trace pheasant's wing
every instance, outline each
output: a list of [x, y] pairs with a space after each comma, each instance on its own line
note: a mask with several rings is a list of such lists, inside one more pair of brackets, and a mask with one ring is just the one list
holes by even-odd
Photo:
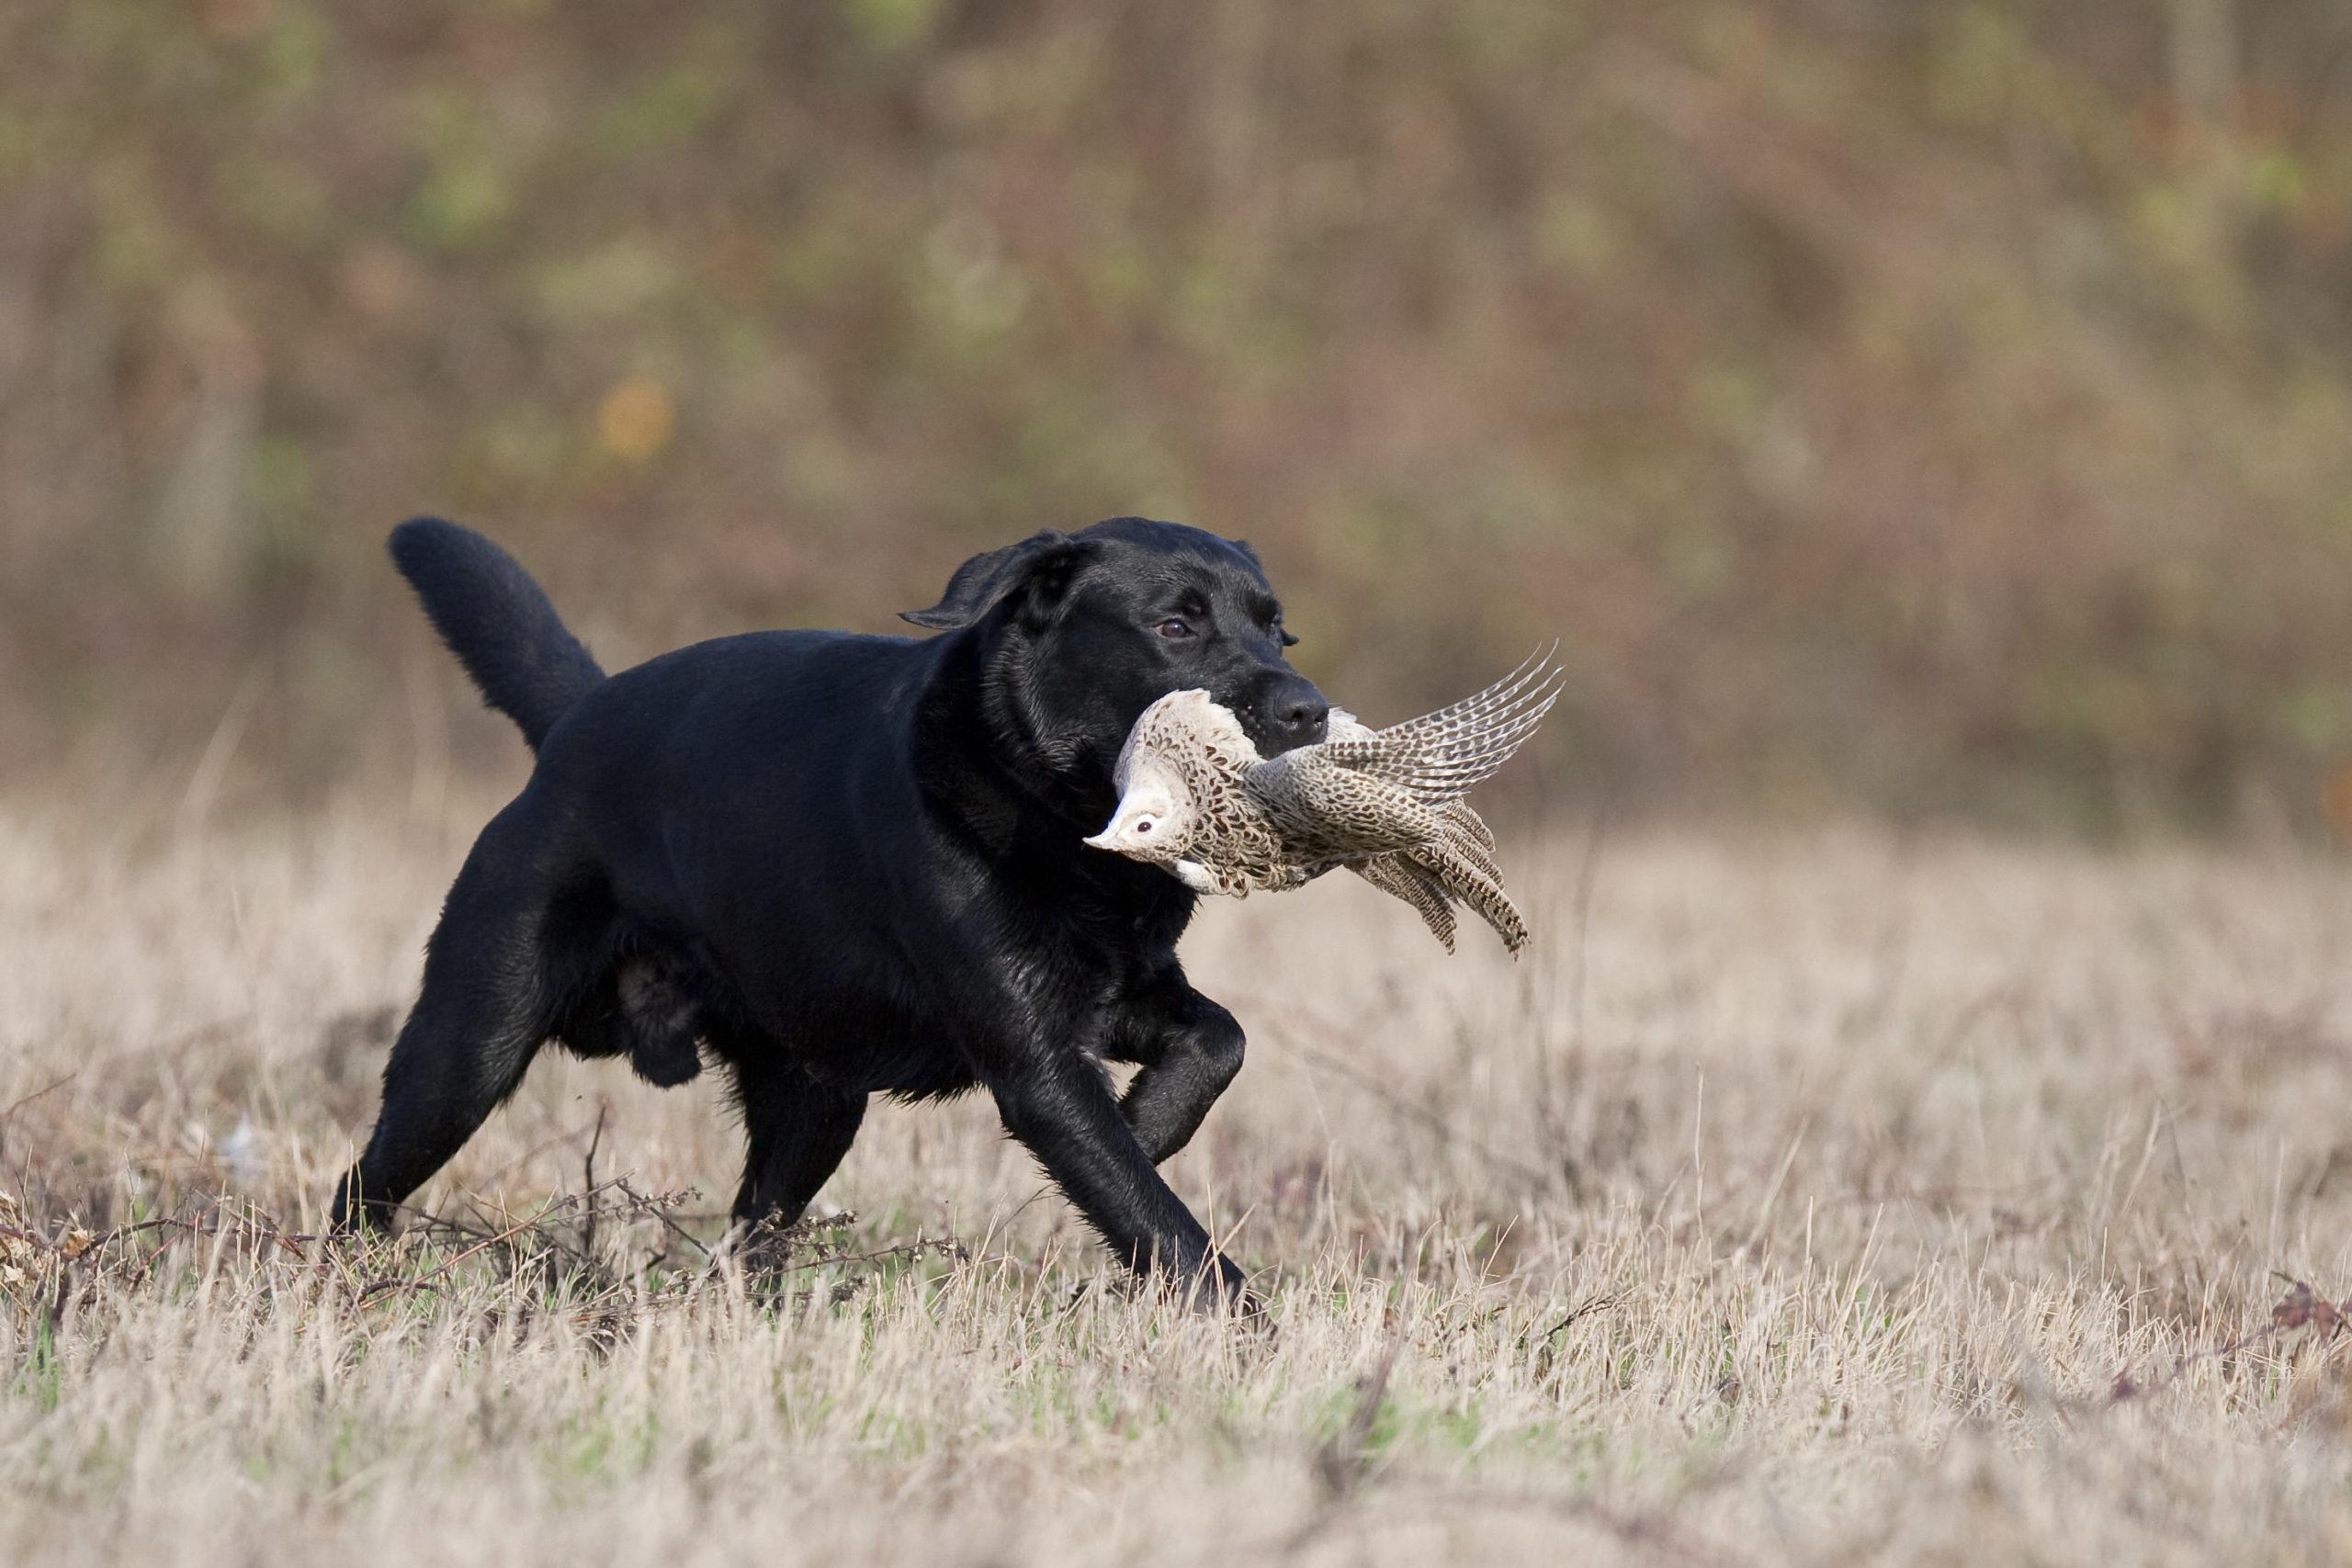
[[1408, 852], [1414, 865], [1439, 884], [1449, 896], [1466, 904], [1493, 928], [1513, 957], [1522, 950], [1531, 937], [1523, 918], [1504, 890], [1498, 876], [1491, 875], [1451, 846], [1433, 844]]
[[1510, 675], [1480, 693], [1421, 718], [1408, 720], [1379, 733], [1402, 748], [1423, 784], [1453, 799], [1497, 772], [1533, 733], [1557, 700], [1565, 685], [1565, 672], [1552, 665], [1549, 651], [1526, 662]]
[[1452, 899], [1442, 884], [1402, 856], [1387, 855], [1351, 863], [1350, 868], [1373, 886], [1413, 907], [1449, 954], [1455, 951], [1455, 921]]
[[1533, 732], [1557, 699], [1565, 684], [1565, 673], [1550, 664], [1548, 652], [1482, 692], [1437, 712], [1361, 737], [1329, 739], [1322, 748], [1337, 764], [1398, 785], [1430, 807], [1458, 798], [1498, 771]]
[[1566, 673], [1551, 665], [1557, 649], [1556, 641], [1551, 648], [1529, 656], [1521, 664], [1487, 687], [1430, 714], [1384, 728], [1379, 733], [1403, 738], [1415, 737], [1467, 722], [1476, 722], [1543, 698], [1548, 689], [1555, 693]]

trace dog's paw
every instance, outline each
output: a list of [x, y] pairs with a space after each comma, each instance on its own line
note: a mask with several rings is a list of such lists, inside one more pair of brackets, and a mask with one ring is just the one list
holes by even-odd
[[1179, 1290], [1188, 1310], [1197, 1314], [1232, 1320], [1244, 1326], [1271, 1329], [1272, 1322], [1264, 1302], [1249, 1288], [1246, 1278], [1237, 1265], [1220, 1256]]

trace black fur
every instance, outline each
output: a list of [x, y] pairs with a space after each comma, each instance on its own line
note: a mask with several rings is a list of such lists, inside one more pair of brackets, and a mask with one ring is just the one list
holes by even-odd
[[702, 1067], [700, 1046], [709, 987], [705, 980], [673, 953], [644, 951], [621, 954], [613, 964], [608, 984], [600, 983], [582, 1003], [572, 1008], [556, 1033], [579, 1055], [590, 1056], [626, 1055], [639, 1077], [659, 1088], [677, 1087], [697, 1077]]
[[[1248, 547], [1178, 525], [1127, 518], [1034, 537], [965, 563], [936, 606], [905, 618], [944, 633], [931, 639], [778, 631], [699, 643], [604, 680], [526, 574], [495, 546], [449, 524], [413, 523], [395, 532], [394, 552], [460, 661], [539, 745], [531, 782], [484, 829], [456, 881], [429, 948], [421, 996], [393, 1047], [377, 1129], [334, 1200], [337, 1225], [385, 1221], [514, 1089], [546, 1038], [589, 1055], [628, 1054], [648, 1077], [684, 1073], [696, 1035], [732, 1076], [750, 1145], [734, 1213], [743, 1221], [797, 1216], [848, 1149], [872, 1092], [918, 1099], [986, 1087], [1020, 1138], [1122, 1258], [1217, 1292], [1240, 1292], [1241, 1277], [1153, 1168], [1185, 1144], [1242, 1062], [1243, 1034], [1231, 1015], [1188, 986], [1173, 952], [1195, 897], [1170, 875], [1080, 844], [1110, 817], [1115, 752], [1140, 709], [1168, 691], [1204, 686], [1234, 709], [1268, 753], [1322, 737], [1327, 705], [1284, 661], [1278, 606]], [[1123, 1097], [1113, 1096], [1102, 1062], [1140, 1065]]]
[[606, 678], [590, 652], [569, 633], [540, 587], [510, 554], [479, 534], [438, 519], [420, 518], [402, 524], [390, 536], [390, 550], [398, 568], [412, 585], [441, 637], [484, 694], [486, 703], [514, 719], [535, 752], [558, 717]]

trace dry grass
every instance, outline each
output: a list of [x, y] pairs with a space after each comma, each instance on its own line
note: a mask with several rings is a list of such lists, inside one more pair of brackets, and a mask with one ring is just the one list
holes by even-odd
[[379, 822], [356, 801], [311, 821], [140, 849], [43, 805], [0, 816], [0, 1184], [22, 1201], [0, 1348], [0, 1561], [317, 1562], [395, 1551], [431, 1561], [1234, 1562], [1422, 1562], [1447, 1556], [1671, 1562], [2330, 1559], [2352, 1550], [2352, 1384], [2322, 1301], [2272, 1321], [2290, 1277], [2337, 1297], [2351, 1286], [2352, 877], [2283, 852], [2092, 853], [1843, 833], [1770, 839], [1694, 831], [1620, 837], [1589, 865], [1577, 834], [1522, 863], [1544, 951], [1515, 970], [1478, 942], [1447, 962], [1407, 913], [1338, 878], [1295, 897], [1211, 908], [1191, 943], [1195, 973], [1251, 1027], [1250, 1067], [1171, 1179], [1267, 1283], [1278, 1332], [1259, 1337], [1126, 1296], [983, 1106], [880, 1111], [828, 1195], [858, 1217], [808, 1237], [801, 1268], [764, 1286], [703, 1262], [739, 1151], [713, 1084], [659, 1096], [619, 1070], [549, 1059], [424, 1201], [459, 1224], [356, 1256], [297, 1241], [368, 1118], [390, 1018], [479, 802]]

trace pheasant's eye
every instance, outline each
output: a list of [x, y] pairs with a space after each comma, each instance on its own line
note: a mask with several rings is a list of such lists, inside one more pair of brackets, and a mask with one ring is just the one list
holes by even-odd
[[1172, 639], [1184, 639], [1193, 637], [1196, 635], [1191, 624], [1183, 618], [1171, 616], [1159, 622], [1156, 629], [1161, 637]]
[[1153, 819], [1148, 818], [1140, 818], [1135, 825], [1134, 830], [1137, 836], [1148, 835], [1153, 829], [1155, 825]]

